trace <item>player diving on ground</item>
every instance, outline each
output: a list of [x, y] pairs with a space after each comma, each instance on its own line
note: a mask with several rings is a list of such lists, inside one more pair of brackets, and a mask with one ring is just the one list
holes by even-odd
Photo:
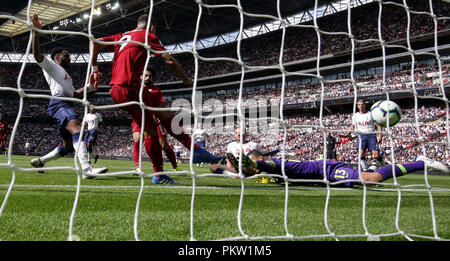
[[[284, 168], [286, 177], [291, 180], [323, 180], [325, 176], [328, 181], [343, 185], [347, 187], [351, 187], [367, 182], [381, 182], [393, 178], [393, 176], [399, 177], [419, 170], [423, 170], [427, 167], [434, 169], [446, 174], [450, 174], [450, 169], [440, 162], [427, 158], [423, 156], [419, 156], [415, 162], [403, 164], [386, 165], [375, 170], [371, 169], [360, 172], [348, 164], [342, 162], [326, 160], [324, 169], [324, 160], [314, 161], [294, 161], [284, 160]], [[270, 174], [274, 174], [283, 175], [282, 168], [282, 159], [275, 157], [264, 157], [262, 153], [256, 149], [245, 155], [242, 156], [242, 168], [244, 176], [251, 176], [263, 172]], [[227, 158], [237, 170], [239, 167], [239, 162], [232, 154], [228, 153]], [[276, 177], [280, 182], [283, 180]]]

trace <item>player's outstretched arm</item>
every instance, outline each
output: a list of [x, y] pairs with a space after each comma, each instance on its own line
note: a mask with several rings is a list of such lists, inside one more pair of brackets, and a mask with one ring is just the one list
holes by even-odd
[[[38, 63], [41, 63], [43, 61], [44, 57], [41, 52], [40, 47], [39, 32], [35, 31], [37, 30], [32, 29], [33, 33], [32, 34], [32, 49], [33, 55], [35, 59]], [[32, 18], [32, 22], [35, 27], [41, 30], [43, 23], [41, 20], [40, 22], [37, 14], [33, 14]]]
[[191, 78], [187, 75], [179, 62], [171, 55], [167, 53], [163, 53], [159, 56], [161, 60], [162, 59], [172, 72], [181, 79], [186, 86], [193, 86], [193, 83]]
[[79, 89], [74, 92], [74, 97], [79, 99], [83, 98], [84, 93], [84, 89], [87, 88], [87, 93], [93, 92], [97, 90], [98, 89], [98, 85], [103, 76], [103, 74], [99, 72], [97, 72], [97, 77], [94, 77], [91, 75], [95, 73], [93, 72], [91, 72], [91, 74], [89, 78], [89, 85], [85, 87], [83, 87]]
[[[349, 137], [351, 134], [351, 132], [347, 132], [345, 133], [339, 133], [338, 136], [343, 137]], [[355, 125], [351, 124], [353, 125], [351, 125], [346, 129], [350, 131], [355, 129]]]
[[[94, 42], [90, 42], [89, 48], [91, 59], [91, 66], [93, 67], [93, 72], [98, 71], [98, 67], [97, 70], [94, 70], [98, 65], [98, 54], [100, 49], [109, 47], [108, 46], [108, 45], [101, 44]], [[97, 38], [96, 40], [100, 41], [104, 41], [104, 38]]]
[[[101, 77], [100, 77], [99, 73], [98, 64], [98, 54], [100, 49], [105, 48], [108, 46], [94, 42], [90, 42], [89, 49], [90, 51], [92, 72], [90, 76], [90, 81], [93, 82], [99, 82]], [[105, 39], [101, 38], [95, 39], [97, 40], [102, 41]]]
[[377, 134], [377, 143], [381, 143], [382, 142], [383, 134], [381, 133], [382, 129], [382, 127], [378, 125], [376, 127], [378, 132], [381, 132]]

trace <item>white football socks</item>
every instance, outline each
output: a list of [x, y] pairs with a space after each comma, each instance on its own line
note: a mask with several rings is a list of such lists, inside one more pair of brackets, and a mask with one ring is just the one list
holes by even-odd
[[81, 142], [74, 142], [74, 144], [73, 144], [76, 155], [78, 155], [79, 160], [81, 165], [82, 170], [84, 171], [90, 168], [91, 166], [91, 164], [89, 162], [89, 156], [87, 150], [86, 145], [84, 141], [79, 141]]
[[41, 157], [40, 160], [44, 163], [45, 163], [51, 160], [55, 160], [60, 158], [61, 156], [59, 152], [59, 147], [56, 147], [56, 148], [47, 154]]

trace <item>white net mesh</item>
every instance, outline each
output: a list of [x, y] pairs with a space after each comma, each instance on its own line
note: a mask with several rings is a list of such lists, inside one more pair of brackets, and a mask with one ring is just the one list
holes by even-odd
[[[346, 24], [322, 24], [318, 14], [326, 13], [316, 0], [314, 8], [310, 10], [311, 22], [293, 23], [283, 17], [279, 9], [281, 1], [277, 0], [278, 16], [272, 16], [246, 12], [242, 6], [241, 1], [237, 0], [235, 4], [213, 5], [203, 1], [196, 1], [198, 5], [197, 27], [193, 37], [192, 49], [179, 52], [194, 55], [192, 105], [198, 98], [198, 84], [203, 64], [209, 62], [230, 63], [239, 66], [240, 78], [236, 107], [229, 113], [204, 116], [203, 111], [195, 106], [190, 109], [172, 107], [170, 110], [180, 110], [194, 116], [193, 133], [200, 123], [212, 118], [232, 116], [238, 118], [236, 123], [242, 130], [256, 122], [271, 122], [280, 128], [280, 157], [285, 160], [292, 144], [291, 136], [307, 137], [307, 131], [322, 138], [321, 145], [326, 143], [327, 133], [337, 134], [348, 131], [345, 127], [329, 123], [336, 119], [326, 115], [327, 107], [326, 102], [330, 95], [348, 96], [353, 100], [355, 113], [358, 96], [371, 96], [375, 91], [377, 100], [390, 99], [395, 93], [406, 93], [412, 95], [414, 102], [412, 117], [416, 136], [412, 137], [393, 127], [383, 129], [386, 147], [391, 149], [385, 156], [391, 163], [398, 163], [405, 159], [397, 155], [394, 149], [398, 143], [411, 140], [419, 142], [417, 155], [430, 155], [433, 150], [444, 148], [441, 154], [442, 162], [449, 164], [448, 147], [450, 143], [448, 98], [445, 90], [449, 72], [441, 50], [449, 50], [438, 40], [442, 30], [448, 30], [449, 17], [444, 15], [449, 5], [444, 1], [421, 1], [417, 5], [405, 0], [393, 2], [387, 1], [375, 1], [372, 17], [376, 22], [376, 28], [366, 28], [375, 24], [365, 25], [359, 21], [360, 17], [352, 7], [358, 6], [360, 1], [346, 1], [347, 9], [337, 15], [346, 17]], [[308, 183], [324, 184], [324, 187], [312, 189], [327, 191], [324, 200], [323, 218], [327, 234], [295, 234], [290, 231], [291, 224], [290, 215], [290, 199], [291, 183], [284, 182], [284, 235], [248, 235], [242, 222], [245, 206], [246, 180], [261, 176], [244, 177], [240, 168], [241, 190], [237, 216], [237, 224], [240, 236], [223, 238], [217, 240], [318, 239], [366, 238], [370, 240], [399, 235], [408, 240], [420, 239], [445, 240], [438, 229], [433, 193], [448, 193], [448, 189], [431, 186], [428, 180], [428, 170], [424, 172], [425, 185], [400, 185], [395, 174], [392, 180], [383, 182], [386, 187], [377, 187], [376, 190], [395, 192], [397, 197], [396, 214], [389, 219], [396, 224], [396, 232], [373, 234], [366, 224], [369, 182], [363, 182], [362, 219], [364, 234], [338, 234], [330, 224], [329, 213], [334, 191], [333, 186], [343, 182], [330, 182], [326, 177], [322, 180], [307, 180]], [[201, 20], [206, 9], [233, 8], [239, 13], [240, 25], [236, 48], [236, 58], [222, 57], [219, 51], [216, 57], [203, 57], [196, 48]], [[281, 31], [279, 42], [273, 44], [275, 63], [267, 65], [247, 62], [243, 54], [244, 22], [245, 18], [267, 18], [277, 22]], [[274, 98], [272, 109], [279, 111], [268, 116], [249, 119], [245, 113], [248, 97], [244, 95], [247, 72], [260, 69], [274, 69], [280, 72], [279, 90]], [[430, 204], [427, 211], [431, 212], [432, 235], [419, 235], [405, 231], [400, 227], [401, 211], [404, 194], [411, 191], [426, 191]], [[21, 83], [28, 60], [24, 59], [17, 80], [17, 88], [0, 87], [0, 91], [16, 92], [20, 98], [17, 117], [10, 136], [7, 163], [0, 163], [0, 167], [11, 169], [12, 177], [0, 209], [0, 219], [5, 209], [15, 184], [16, 171], [35, 172], [34, 168], [17, 167], [13, 160], [14, 143], [24, 107], [24, 99], [51, 99], [51, 95], [27, 93]], [[285, 116], [285, 105], [293, 100], [288, 80], [296, 77], [313, 79], [316, 88], [296, 95], [308, 93], [309, 97], [302, 97], [301, 102], [313, 102], [319, 106], [318, 117], [294, 119]], [[435, 139], [429, 139], [420, 118], [422, 113], [418, 99], [434, 99], [444, 105], [439, 126], [444, 134]], [[192, 189], [190, 205], [190, 240], [198, 240], [195, 232], [197, 185], [199, 179], [213, 176], [228, 178], [232, 176], [197, 173], [194, 168], [193, 157], [194, 139], [191, 140], [189, 171], [158, 173], [174, 175], [190, 175], [192, 179]], [[362, 80], [356, 74], [360, 58], [356, 58], [359, 49], [376, 45], [380, 47], [381, 55], [372, 59], [381, 60], [376, 79]], [[73, 170], [78, 176], [75, 197], [69, 223], [68, 240], [76, 240], [73, 230], [81, 189], [81, 170], [76, 156], [73, 167], [46, 167], [41, 170]], [[438, 88], [429, 94], [418, 91], [424, 81], [417, 74], [422, 73], [417, 66], [417, 58], [426, 56], [434, 61], [432, 85]], [[403, 75], [400, 83], [393, 79], [388, 62], [392, 57], [391, 49], [403, 49], [402, 54], [408, 57], [409, 74]], [[291, 71], [286, 69], [287, 61], [296, 52], [313, 54], [310, 61], [315, 63], [315, 69]], [[414, 47], [414, 40], [421, 23], [413, 18], [423, 19], [431, 30], [430, 36], [434, 41], [434, 46], [429, 48]], [[322, 65], [322, 61], [328, 57], [340, 53], [329, 47], [330, 43], [346, 45], [350, 59], [345, 63], [334, 65]], [[145, 173], [141, 168], [139, 172], [141, 180], [134, 216], [134, 238], [139, 241], [139, 214], [146, 178], [156, 175]], [[88, 33], [56, 30], [38, 30], [43, 34], [77, 35], [97, 41], [91, 31], [92, 15], [89, 19]], [[140, 101], [117, 105], [108, 104], [95, 106], [98, 110], [114, 109], [137, 103], [143, 110], [169, 110], [149, 107], [144, 104], [141, 87]], [[404, 30], [389, 27], [389, 21], [397, 12], [405, 16]], [[329, 67], [348, 67], [342, 78], [329, 79], [326, 73]], [[287, 29], [296, 30], [308, 37], [296, 42], [285, 41], [292, 35], [287, 36]], [[339, 146], [338, 153], [343, 157], [356, 149], [353, 142]], [[57, 98], [79, 103], [84, 106], [85, 115], [90, 104], [86, 91], [83, 99]], [[0, 17], [27, 24], [29, 28], [33, 28], [30, 18], [25, 21], [13, 16], [0, 15]], [[118, 176], [137, 173], [131, 170], [122, 172], [110, 172], [101, 176]], [[401, 34], [406, 41], [405, 46], [393, 40], [395, 34]], [[288, 181], [283, 163], [282, 176], [268, 173], [267, 176], [276, 177]], [[153, 51], [147, 43], [137, 43], [147, 48], [148, 55], [146, 66], [150, 60], [150, 55]], [[359, 157], [348, 155], [347, 161], [358, 164]], [[150, 21], [152, 16], [154, 1], [149, 1]], [[31, 43], [31, 31], [25, 58], [30, 53]], [[87, 85], [91, 66], [89, 62], [85, 85]], [[323, 145], [322, 156], [327, 155], [327, 147]], [[294, 50], [296, 44], [302, 46], [305, 50]], [[30, 9], [31, 1], [29, 1], [27, 17], [31, 17]], [[139, 150], [143, 150], [143, 130]], [[92, 14], [96, 8], [93, 0], [91, 8]], [[303, 146], [307, 146], [308, 140], [302, 140]], [[104, 44], [114, 44], [118, 42], [104, 42]], [[139, 162], [143, 161], [141, 152]], [[298, 182], [307, 182], [303, 180], [294, 180]]]

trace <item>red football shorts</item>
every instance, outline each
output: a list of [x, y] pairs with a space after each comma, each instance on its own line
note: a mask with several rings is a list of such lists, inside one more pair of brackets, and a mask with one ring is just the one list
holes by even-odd
[[[131, 87], [127, 87], [118, 85], [111, 86], [110, 94], [114, 102], [118, 104], [135, 101], [139, 102], [139, 93], [137, 89]], [[155, 89], [144, 88], [143, 95], [143, 100], [146, 106], [157, 107], [162, 104], [164, 104], [164, 100], [161, 92], [159, 89]], [[134, 121], [138, 126], [142, 126], [141, 122], [142, 118], [142, 110], [140, 106], [135, 104], [122, 107], [121, 108], [127, 111]], [[153, 112], [149, 110], [145, 110], [145, 121], [144, 128], [147, 129], [156, 128], [157, 126], [153, 116]]]

